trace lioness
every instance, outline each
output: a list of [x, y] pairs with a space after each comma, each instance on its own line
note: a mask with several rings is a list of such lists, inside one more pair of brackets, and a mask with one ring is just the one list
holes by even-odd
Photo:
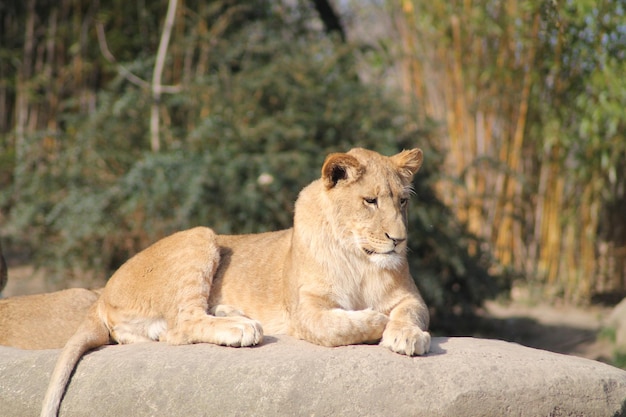
[[63, 347], [84, 319], [87, 312], [100, 295], [97, 291], [80, 288], [73, 288], [49, 293], [12, 297], [5, 299], [0, 299], [0, 344], [25, 349], [53, 349]]
[[413, 176], [422, 165], [423, 154], [419, 148], [388, 157], [363, 149], [354, 149], [349, 152], [328, 155], [323, 165], [320, 178], [302, 190], [296, 202], [293, 228], [270, 233], [236, 236], [220, 236], [204, 226], [176, 233], [157, 242], [127, 261], [111, 278], [79, 329], [66, 344], [54, 369], [43, 404], [42, 417], [56, 416], [62, 396], [74, 367], [85, 351], [111, 342], [128, 343], [159, 340], [173, 344], [212, 343], [228, 346], [251, 346], [262, 342], [263, 330], [270, 334], [288, 334], [320, 345], [335, 346], [378, 341], [393, 351], [407, 355], [421, 355], [429, 351], [428, 311], [410, 275], [405, 252], [407, 247], [407, 208]]

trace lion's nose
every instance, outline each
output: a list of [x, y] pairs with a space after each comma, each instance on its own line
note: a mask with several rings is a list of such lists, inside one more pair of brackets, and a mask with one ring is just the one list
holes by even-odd
[[396, 246], [400, 243], [406, 240], [406, 238], [398, 238], [390, 236], [388, 233], [385, 233], [386, 237], [394, 242], [394, 246]]

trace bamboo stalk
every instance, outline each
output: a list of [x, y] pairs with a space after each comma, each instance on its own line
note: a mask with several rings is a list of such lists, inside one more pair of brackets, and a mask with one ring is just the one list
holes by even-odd
[[464, 156], [464, 140], [463, 134], [465, 126], [466, 117], [465, 91], [463, 87], [462, 64], [462, 46], [460, 20], [458, 16], [453, 15], [449, 18], [452, 31], [452, 58], [450, 63], [451, 69], [452, 90], [449, 96], [452, 105], [449, 110], [451, 117], [451, 123], [449, 126], [450, 150], [450, 154], [454, 162], [455, 175], [459, 176], [467, 165]]
[[[440, 142], [448, 150], [444, 170], [451, 175], [463, 175], [463, 188], [446, 181], [435, 185], [444, 202], [454, 208], [459, 219], [467, 224], [469, 230], [489, 239], [501, 263], [510, 265], [542, 281], [545, 290], [553, 289], [552, 294], [560, 293], [573, 300], [585, 300], [600, 288], [625, 288], [626, 249], [611, 242], [598, 242], [598, 231], [605, 220], [598, 219], [603, 200], [596, 187], [604, 181], [597, 177], [593, 186], [580, 184], [564, 165], [571, 162], [571, 150], [561, 144], [558, 126], [537, 126], [532, 107], [537, 97], [533, 91], [536, 73], [535, 62], [539, 47], [553, 48], [553, 64], [550, 68], [548, 98], [557, 109], [571, 85], [561, 70], [568, 21], [559, 22], [555, 45], [544, 45], [539, 41], [540, 11], [527, 12], [514, 0], [493, 4], [489, 15], [500, 25], [498, 35], [483, 35], [472, 16], [483, 3], [468, 0], [452, 3], [438, 2], [431, 4], [402, 0], [398, 19], [402, 50], [405, 54], [402, 61], [403, 91], [421, 100], [421, 112], [437, 120], [442, 120], [445, 128]], [[491, 172], [470, 164], [483, 156], [492, 158], [508, 169]], [[527, 125], [546, 134], [545, 138], [534, 138], [533, 143], [527, 140]], [[415, 24], [422, 13], [432, 20], [433, 26], [425, 29]], [[525, 177], [536, 189], [522, 188], [521, 177]], [[482, 68], [492, 69], [494, 76], [487, 80]], [[559, 115], [548, 115], [545, 119], [560, 122]], [[525, 160], [523, 154], [531, 148], [539, 152], [525, 153], [531, 157]], [[580, 207], [572, 209], [574, 199]]]
[[[508, 154], [508, 166], [511, 172], [516, 173], [519, 169], [520, 160], [529, 105], [530, 91], [532, 85], [531, 68], [534, 64], [536, 49], [535, 43], [531, 43], [527, 53], [520, 101], [517, 119], [511, 148]], [[498, 234], [496, 240], [496, 247], [498, 258], [506, 265], [510, 264], [514, 255], [511, 241], [513, 220], [510, 214], [514, 212], [515, 195], [519, 193], [519, 185], [509, 174], [505, 178], [505, 186], [504, 193], [505, 203], [502, 221], [498, 228]], [[536, 14], [533, 19], [532, 38], [536, 38], [539, 28], [539, 14]]]

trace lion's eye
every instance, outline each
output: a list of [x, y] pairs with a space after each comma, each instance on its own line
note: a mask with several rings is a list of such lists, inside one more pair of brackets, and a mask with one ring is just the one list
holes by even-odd
[[406, 206], [408, 202], [408, 198], [401, 198], [400, 201], [400, 205], [402, 208], [406, 207]]
[[377, 198], [364, 198], [364, 202], [369, 205], [376, 206], [377, 206]]

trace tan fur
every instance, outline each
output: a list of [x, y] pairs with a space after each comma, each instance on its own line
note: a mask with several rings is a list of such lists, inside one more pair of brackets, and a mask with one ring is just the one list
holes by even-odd
[[97, 291], [79, 288], [75, 288], [51, 293], [12, 297], [0, 300], [0, 344], [25, 349], [55, 349], [63, 347], [85, 318], [87, 312], [99, 296]]
[[288, 334], [320, 345], [333, 346], [380, 341], [381, 345], [404, 355], [421, 355], [429, 350], [428, 312], [409, 273], [406, 257], [406, 208], [412, 177], [422, 164], [422, 152], [418, 148], [389, 157], [362, 149], [353, 149], [348, 154], [329, 154], [322, 168], [322, 177], [302, 190], [295, 205], [294, 228], [282, 231], [242, 236], [217, 236], [210, 229], [201, 227], [177, 233], [161, 240], [130, 259], [111, 278], [81, 327], [67, 343], [54, 370], [42, 409], [42, 416], [55, 416], [72, 370], [84, 352], [113, 340], [123, 344], [159, 339], [174, 344], [206, 342], [230, 346], [252, 346], [261, 342], [263, 334]]

